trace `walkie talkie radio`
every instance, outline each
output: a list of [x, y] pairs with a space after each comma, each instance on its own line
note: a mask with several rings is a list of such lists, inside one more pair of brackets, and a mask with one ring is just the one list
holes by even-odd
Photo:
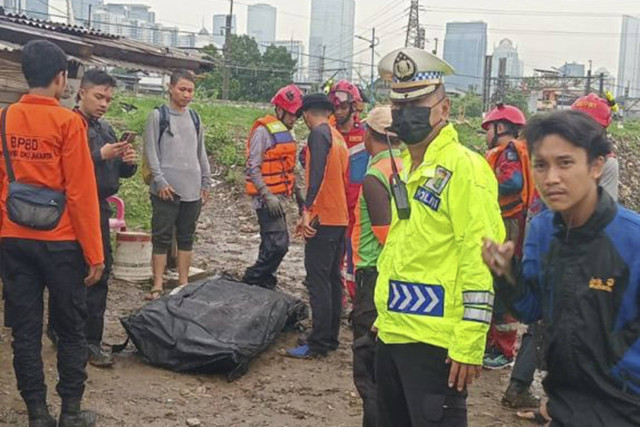
[[396, 207], [399, 219], [406, 220], [410, 218], [411, 210], [408, 193], [405, 182], [401, 178], [398, 171], [393, 154], [389, 135], [387, 131], [386, 137], [391, 160], [392, 170], [393, 171], [390, 182], [391, 191]]

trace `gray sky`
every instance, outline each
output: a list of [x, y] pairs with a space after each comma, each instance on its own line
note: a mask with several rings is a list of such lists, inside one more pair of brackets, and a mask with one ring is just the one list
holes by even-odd
[[[427, 23], [427, 39], [440, 38], [439, 51], [441, 55], [445, 22], [480, 20], [487, 22], [489, 27], [489, 54], [502, 38], [509, 38], [518, 46], [521, 59], [525, 64], [525, 74], [530, 74], [533, 68], [547, 68], [574, 61], [585, 63], [592, 59], [594, 70], [603, 66], [616, 75], [618, 62], [619, 36], [622, 14], [640, 15], [640, 2], [636, 0], [520, 0], [516, 1], [494, 0], [452, 0], [444, 1], [422, 0], [421, 5], [428, 10], [421, 13], [421, 23]], [[382, 41], [377, 51], [382, 55], [404, 44], [404, 29], [409, 19], [404, 11], [410, 5], [410, 0], [356, 0], [356, 34], [369, 36], [373, 25]], [[200, 29], [204, 15], [206, 28], [212, 29], [212, 14], [228, 13], [229, 1], [223, 0], [105, 0], [116, 3], [143, 3], [152, 6], [156, 13], [157, 21], [167, 25], [178, 25], [182, 30], [196, 31]], [[235, 11], [239, 33], [245, 33], [247, 5], [262, 2], [270, 4], [278, 8], [277, 29], [277, 38], [302, 40], [308, 50], [309, 30], [310, 0], [236, 0]], [[367, 42], [355, 40], [354, 53], [367, 49]], [[366, 51], [354, 59], [370, 64], [370, 51]], [[64, 9], [64, 0], [51, 0], [51, 6]]]

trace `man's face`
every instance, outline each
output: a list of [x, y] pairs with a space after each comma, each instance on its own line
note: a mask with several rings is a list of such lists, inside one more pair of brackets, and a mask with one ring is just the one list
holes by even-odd
[[[494, 147], [494, 143], [493, 139], [496, 134], [496, 128], [494, 124], [495, 123], [490, 123], [487, 130], [485, 135], [488, 148], [490, 148], [490, 149]], [[498, 132], [497, 133], [499, 134], [504, 132], [505, 131], [505, 127], [502, 123], [498, 123], [497, 128]]]
[[80, 99], [79, 106], [83, 113], [94, 119], [100, 119], [108, 110], [113, 99], [114, 93], [114, 88], [106, 85], [97, 85], [80, 89]]
[[294, 126], [298, 118], [297, 115], [287, 112], [280, 107], [276, 107], [276, 112], [277, 116], [283, 123], [288, 129], [292, 129]]
[[549, 208], [556, 212], [570, 212], [584, 200], [592, 191], [596, 191], [598, 179], [601, 177], [604, 158], [600, 157], [589, 164], [587, 150], [572, 144], [558, 135], [549, 135], [535, 146], [533, 154], [533, 177], [539, 193]]
[[310, 113], [309, 111], [305, 111], [302, 116], [306, 126], [311, 130], [311, 126], [309, 118], [310, 117]]
[[175, 85], [169, 85], [169, 93], [172, 101], [178, 106], [182, 108], [185, 108], [192, 102], [194, 94], [195, 88], [195, 84], [188, 80], [184, 79], [180, 79]]
[[450, 111], [450, 100], [448, 99], [444, 90], [440, 88], [428, 95], [419, 99], [407, 102], [393, 102], [392, 105], [393, 110], [416, 107], [427, 107], [431, 108], [430, 120], [430, 124], [434, 126], [442, 121], [448, 120]]

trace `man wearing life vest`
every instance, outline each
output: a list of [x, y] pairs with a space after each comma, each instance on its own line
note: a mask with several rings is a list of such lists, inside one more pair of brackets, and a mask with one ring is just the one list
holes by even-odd
[[365, 129], [360, 122], [359, 117], [362, 101], [360, 91], [357, 86], [346, 80], [340, 80], [332, 86], [329, 97], [334, 107], [335, 126], [342, 136], [347, 145], [349, 152], [349, 170], [347, 190], [347, 201], [349, 217], [349, 225], [347, 229], [346, 258], [346, 284], [347, 290], [352, 300], [355, 296], [355, 285], [354, 270], [352, 262], [352, 253], [351, 236], [355, 220], [354, 211], [369, 160], [369, 155], [366, 150], [364, 144]]
[[[486, 159], [496, 175], [499, 185], [499, 202], [507, 233], [507, 239], [516, 243], [517, 255], [521, 255], [527, 211], [535, 191], [532, 178], [529, 157], [525, 142], [518, 140], [520, 129], [527, 123], [524, 114], [514, 106], [499, 104], [486, 115], [481, 125], [485, 131], [489, 150], [486, 154]], [[514, 360], [518, 322], [507, 313], [507, 309], [500, 301], [496, 301], [493, 320], [488, 339], [487, 353], [484, 360], [484, 367], [490, 369], [501, 369], [510, 365]]]
[[243, 282], [272, 289], [277, 285], [276, 272], [289, 247], [289, 237], [283, 202], [295, 194], [298, 203], [302, 203], [302, 196], [296, 185], [295, 170], [297, 145], [291, 131], [298, 117], [299, 110], [302, 106], [302, 93], [296, 85], [290, 85], [281, 89], [276, 93], [271, 102], [275, 107], [275, 115], [268, 115], [255, 122], [246, 143], [247, 168], [246, 177], [246, 193], [252, 197], [260, 228], [261, 242], [257, 261], [244, 273]]
[[377, 427], [377, 395], [374, 374], [375, 336], [370, 330], [377, 316], [374, 299], [374, 294], [378, 273], [376, 265], [388, 234], [392, 213], [391, 205], [392, 199], [390, 184], [394, 162], [397, 170], [402, 170], [400, 142], [397, 136], [386, 131], [392, 124], [392, 114], [389, 106], [373, 108], [366, 120], [365, 146], [371, 157], [370, 165], [366, 173], [355, 210], [355, 223], [352, 236], [353, 250], [353, 263], [355, 267], [356, 287], [356, 295], [353, 301], [352, 321], [353, 329], [353, 372], [354, 382], [363, 402], [363, 427]]
[[419, 48], [402, 48], [385, 56], [379, 66], [380, 77], [391, 82], [392, 130], [408, 148], [402, 156], [403, 168], [399, 178], [394, 177], [391, 187], [394, 198], [391, 226], [383, 249], [377, 263], [378, 277], [375, 290], [375, 303], [378, 316], [375, 325], [378, 331], [375, 367], [379, 427], [411, 426], [416, 427], [467, 426], [466, 389], [480, 373], [493, 306], [493, 278], [481, 258], [482, 238], [489, 235], [502, 242], [505, 234], [498, 203], [498, 182], [484, 159], [460, 143], [455, 128], [449, 121], [451, 105], [444, 86], [444, 76], [455, 73], [450, 65], [431, 53]]
[[307, 145], [305, 166], [307, 191], [302, 217], [296, 230], [306, 238], [305, 253], [306, 285], [308, 289], [312, 316], [312, 329], [305, 342], [298, 347], [287, 350], [287, 355], [296, 358], [307, 358], [326, 355], [330, 351], [337, 350], [342, 308], [342, 283], [341, 268], [343, 257], [346, 228], [349, 222], [345, 189], [347, 181], [348, 152], [341, 134], [334, 128], [329, 125], [329, 118], [333, 110], [333, 105], [326, 95], [319, 93], [304, 96], [302, 114], [310, 132]]
[[[610, 94], [606, 100], [594, 94], [590, 94], [580, 98], [570, 107], [573, 110], [581, 111], [587, 114], [599, 124], [606, 131], [612, 122], [612, 113], [614, 109], [617, 111], [617, 106], [615, 101]], [[602, 175], [599, 181], [599, 185], [607, 191], [614, 201], [618, 201], [619, 177], [619, 163], [615, 154], [612, 150], [607, 156]]]

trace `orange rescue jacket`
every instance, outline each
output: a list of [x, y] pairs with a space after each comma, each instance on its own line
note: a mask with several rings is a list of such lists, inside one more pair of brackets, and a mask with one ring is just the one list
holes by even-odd
[[[263, 157], [263, 161], [261, 171], [263, 179], [269, 190], [273, 194], [283, 194], [289, 196], [293, 194], [295, 179], [295, 175], [294, 171], [296, 162], [296, 143], [289, 129], [279, 120], [269, 115], [255, 121], [246, 143], [246, 155], [248, 161], [251, 141], [256, 130], [260, 127], [264, 127], [268, 130], [274, 141], [274, 145], [266, 150]], [[245, 188], [248, 195], [256, 197], [259, 193], [252, 181], [247, 176]]]
[[[326, 226], [347, 226], [349, 222], [346, 194], [348, 163], [348, 151], [342, 135], [335, 128], [330, 127], [332, 135], [331, 147], [327, 157], [324, 177], [321, 185], [313, 204], [309, 209], [310, 218], [317, 216], [320, 220], [320, 224]], [[310, 178], [310, 150], [306, 150], [306, 181], [308, 186]]]
[[487, 152], [485, 156], [492, 170], [496, 170], [498, 161], [505, 149], [511, 145], [515, 148], [522, 167], [523, 185], [521, 192], [517, 194], [499, 197], [499, 202], [503, 218], [510, 218], [528, 210], [532, 203], [535, 192], [535, 185], [533, 179], [530, 158], [525, 141], [517, 140], [513, 140], [507, 144], [493, 148]]
[[57, 228], [49, 231], [36, 230], [16, 224], [8, 218], [6, 207], [8, 180], [4, 161], [0, 160], [1, 205], [2, 213], [1, 237], [47, 241], [76, 241], [80, 244], [87, 264], [92, 266], [103, 263], [104, 257], [100, 226], [100, 218], [97, 189], [94, 168], [87, 139], [87, 130], [83, 119], [74, 112], [63, 107], [54, 98], [32, 95], [24, 95], [18, 103], [12, 105], [7, 113], [6, 133], [9, 152], [11, 160], [17, 181], [48, 188], [65, 193], [67, 204]]

